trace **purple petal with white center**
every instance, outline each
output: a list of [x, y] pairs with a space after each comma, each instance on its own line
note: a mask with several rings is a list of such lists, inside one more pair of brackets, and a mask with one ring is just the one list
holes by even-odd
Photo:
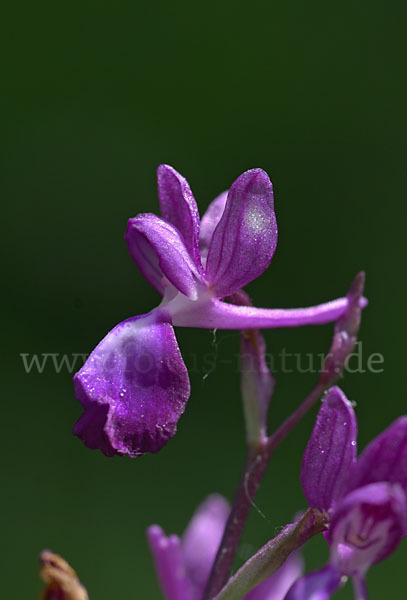
[[206, 275], [213, 291], [217, 297], [221, 298], [232, 294], [262, 274], [269, 264], [274, 253], [277, 243], [277, 225], [274, 211], [273, 192], [272, 185], [267, 174], [262, 169], [253, 169], [242, 174], [233, 184], [230, 189], [224, 212], [214, 232], [209, 249], [206, 266]]
[[170, 282], [183, 294], [189, 298], [195, 300], [198, 294], [198, 283], [200, 275], [192, 258], [185, 246], [181, 234], [174, 226], [153, 214], [141, 214], [129, 220], [125, 236], [130, 254], [147, 280], [162, 294], [165, 290], [165, 278]]
[[230, 511], [229, 503], [220, 495], [211, 495], [199, 506], [192, 518], [182, 538], [182, 551], [187, 574], [196, 598], [198, 600], [202, 597], [212, 565], [216, 555]]
[[160, 165], [157, 170], [158, 188], [158, 193], [160, 204], [161, 213], [164, 218], [175, 226], [182, 235], [185, 245], [190, 254], [193, 258], [197, 267], [201, 267], [198, 241], [200, 226], [199, 214], [197, 205], [187, 180], [183, 177], [174, 169], [167, 165]]
[[177, 535], [166, 536], [163, 530], [158, 525], [151, 525], [147, 531], [147, 536], [154, 559], [155, 565], [160, 586], [166, 600], [191, 600], [191, 590], [186, 572], [182, 554], [180, 541]]
[[[254, 329], [288, 327], [294, 327], [308, 325], [319, 325], [335, 321], [344, 313], [348, 305], [347, 297], [337, 299], [327, 303], [307, 308], [291, 309], [265, 309], [243, 306], [237, 306], [214, 299], [206, 301], [180, 305], [176, 304], [167, 307], [171, 312], [174, 326], [227, 329]], [[367, 304], [367, 299], [363, 298], [359, 302], [363, 309]]]
[[244, 598], [244, 600], [283, 600], [287, 592], [298, 578], [301, 577], [303, 570], [303, 561], [299, 552], [293, 552], [288, 558], [278, 571], [249, 592]]
[[326, 534], [326, 539], [331, 548], [331, 561], [346, 575], [363, 575], [370, 566], [384, 559], [394, 551], [406, 532], [407, 520], [407, 503], [405, 494], [400, 486], [383, 482], [371, 484], [355, 490], [346, 495], [336, 506], [332, 515], [330, 526]]
[[311, 507], [325, 512], [331, 507], [334, 501], [341, 497], [346, 486], [350, 471], [356, 460], [357, 420], [352, 406], [342, 391], [337, 387], [331, 387], [324, 399], [317, 416], [316, 422], [304, 454], [301, 473], [301, 480], [304, 493]]
[[379, 435], [365, 448], [354, 467], [348, 489], [351, 490], [372, 483], [380, 481], [386, 481], [392, 483], [399, 483], [407, 495], [407, 416], [403, 416], [398, 419], [389, 427]]
[[322, 569], [308, 574], [296, 581], [285, 597], [285, 600], [328, 600], [340, 586], [342, 581], [341, 573], [332, 565], [328, 565]]
[[213, 200], [206, 211], [202, 218], [199, 237], [199, 246], [202, 259], [206, 260], [213, 234], [223, 214], [228, 196], [228, 191], [225, 191]]
[[115, 454], [127, 454], [132, 458], [148, 452], [157, 452], [175, 434], [178, 420], [184, 411], [190, 392], [188, 373], [180, 353], [171, 323], [164, 310], [156, 310], [149, 314], [129, 319], [119, 324], [99, 343], [82, 368], [74, 377], [76, 396], [86, 410], [74, 427], [74, 433], [90, 448], [99, 448], [108, 456]]

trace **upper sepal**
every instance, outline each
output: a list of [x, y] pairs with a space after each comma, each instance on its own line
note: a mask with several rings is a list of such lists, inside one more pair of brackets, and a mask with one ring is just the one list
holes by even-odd
[[223, 214], [228, 196], [228, 191], [225, 191], [214, 199], [210, 204], [203, 216], [201, 222], [199, 238], [199, 246], [202, 259], [206, 261], [212, 237], [215, 230]]
[[101, 449], [106, 455], [123, 454], [135, 457], [148, 452], [157, 452], [175, 434], [178, 420], [183, 413], [190, 391], [188, 373], [180, 353], [171, 323], [163, 311], [154, 311], [147, 315], [131, 318], [117, 325], [99, 344], [74, 378], [76, 396], [86, 410], [74, 427], [74, 432], [88, 447]]
[[260, 275], [268, 266], [274, 253], [277, 242], [277, 227], [274, 209], [272, 184], [267, 174], [262, 169], [253, 169], [242, 174], [231, 186], [222, 216], [215, 230], [210, 244], [206, 266], [206, 277], [216, 297], [222, 298], [232, 294]]
[[162, 294], [164, 293], [166, 279], [170, 282], [184, 295], [194, 300], [197, 298], [200, 275], [192, 258], [185, 246], [183, 238], [178, 230], [171, 224], [153, 214], [141, 214], [129, 220], [125, 236], [130, 254], [137, 264], [143, 274], [156, 289]]
[[201, 266], [198, 244], [200, 225], [199, 213], [197, 205], [187, 180], [183, 177], [174, 169], [168, 165], [162, 164], [157, 168], [158, 193], [161, 212], [163, 218], [173, 224], [181, 234], [188, 251], [193, 258], [198, 268]]
[[353, 407], [339, 387], [333, 387], [328, 392], [323, 401], [317, 416], [316, 422], [304, 454], [301, 473], [301, 480], [304, 493], [311, 507], [326, 511], [332, 506], [333, 502], [341, 496], [346, 486], [350, 471], [356, 460], [356, 452], [357, 422]]

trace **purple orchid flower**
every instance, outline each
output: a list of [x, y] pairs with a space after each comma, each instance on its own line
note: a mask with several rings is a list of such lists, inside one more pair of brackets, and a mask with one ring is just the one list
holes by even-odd
[[162, 296], [162, 303], [150, 313], [125, 320], [108, 333], [91, 354], [83, 367], [74, 377], [76, 395], [85, 410], [74, 428], [74, 432], [89, 448], [100, 449], [108, 456], [119, 454], [134, 457], [150, 452], [156, 452], [175, 434], [178, 420], [184, 411], [190, 392], [189, 378], [176, 341], [173, 326], [232, 329], [287, 327], [323, 323], [337, 320], [347, 307], [348, 298], [341, 298], [318, 306], [302, 309], [265, 309], [233, 305], [222, 301], [260, 275], [269, 265], [277, 245], [277, 228], [274, 210], [272, 185], [266, 173], [259, 168], [245, 172], [234, 182], [229, 191], [214, 199], [200, 223], [197, 206], [187, 181], [171, 167], [161, 165], [158, 169], [158, 192], [162, 218], [152, 214], [142, 214], [130, 219], [125, 237], [131, 255], [146, 278]]
[[383, 560], [395, 550], [407, 530], [407, 416], [401, 417], [369, 444], [357, 460], [357, 420], [352, 405], [338, 387], [332, 387], [325, 397], [304, 455], [301, 476], [304, 493], [311, 507], [329, 515], [330, 524], [325, 536], [331, 550], [330, 563], [321, 570], [307, 575], [297, 582], [286, 596], [286, 600], [324, 600], [330, 598], [347, 577], [352, 577], [357, 600], [367, 600], [365, 576], [370, 566]]
[[[149, 527], [147, 535], [154, 558], [157, 574], [164, 597], [168, 600], [201, 600], [230, 510], [229, 504], [221, 495], [211, 495], [199, 506], [181, 539], [175, 535], [166, 536], [162, 529], [156, 525]], [[302, 560], [298, 553], [293, 553], [278, 571], [247, 594], [244, 600], [282, 600], [293, 582], [302, 575]]]

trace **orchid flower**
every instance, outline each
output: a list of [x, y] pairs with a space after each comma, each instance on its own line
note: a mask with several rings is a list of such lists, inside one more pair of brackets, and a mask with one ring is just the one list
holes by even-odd
[[[150, 545], [154, 558], [158, 577], [163, 594], [166, 600], [201, 600], [217, 550], [219, 546], [230, 509], [226, 500], [221, 495], [211, 495], [199, 506], [181, 539], [175, 535], [166, 536], [162, 529], [156, 525], [151, 526], [147, 533]], [[302, 571], [302, 561], [298, 553], [293, 553], [278, 571], [255, 588], [245, 596], [245, 600], [282, 600], [287, 591], [296, 579], [300, 578]]]
[[301, 476], [303, 489], [310, 506], [329, 516], [329, 527], [325, 535], [331, 551], [329, 564], [321, 570], [307, 575], [295, 583], [285, 600], [324, 600], [329, 598], [348, 577], [352, 577], [357, 600], [367, 600], [365, 576], [370, 566], [383, 560], [393, 552], [407, 531], [407, 416], [401, 417], [369, 444], [357, 460], [357, 422], [353, 407], [339, 388], [333, 386], [325, 397], [304, 455]]
[[106, 455], [125, 454], [134, 457], [150, 452], [157, 452], [175, 434], [178, 420], [184, 411], [190, 392], [189, 378], [176, 341], [173, 326], [230, 329], [289, 327], [336, 321], [345, 311], [348, 301], [343, 298], [305, 309], [265, 309], [233, 305], [223, 300], [262, 274], [272, 259], [277, 243], [277, 228], [274, 210], [272, 185], [266, 173], [260, 169], [253, 169], [242, 174], [225, 193], [214, 199], [200, 223], [197, 206], [187, 181], [171, 167], [162, 164], [158, 169], [158, 193], [162, 217], [142, 213], [129, 221], [125, 237], [130, 254], [145, 277], [162, 296], [160, 305], [147, 314], [130, 318], [117, 325], [99, 344], [74, 378], [76, 395], [85, 411], [74, 427], [74, 432], [89, 448], [100, 449]]

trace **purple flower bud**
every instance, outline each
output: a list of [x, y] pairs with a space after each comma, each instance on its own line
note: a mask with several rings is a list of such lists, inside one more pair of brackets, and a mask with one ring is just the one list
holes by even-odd
[[356, 452], [357, 422], [352, 405], [338, 387], [333, 387], [328, 392], [323, 401], [312, 433], [305, 452], [302, 465], [301, 480], [304, 493], [311, 507], [326, 511], [331, 507], [334, 501], [341, 497], [347, 484], [350, 470], [356, 461]]
[[363, 296], [363, 292], [365, 279], [365, 274], [361, 271], [354, 280], [347, 295], [348, 305], [346, 309], [335, 325], [333, 342], [325, 361], [321, 376], [321, 382], [328, 386], [336, 382], [343, 370], [346, 360], [353, 350], [356, 344], [361, 318], [361, 300]]
[[221, 495], [211, 495], [198, 508], [181, 540], [175, 535], [166, 537], [161, 528], [155, 525], [151, 526], [147, 532], [155, 563], [160, 585], [167, 600], [199, 600], [202, 596], [212, 564], [216, 555], [230, 510], [229, 504]]
[[[153, 555], [159, 582], [166, 600], [201, 600], [223, 533], [230, 510], [229, 504], [221, 495], [211, 495], [200, 505], [194, 514], [181, 540], [175, 534], [167, 537], [159, 526], [155, 525], [148, 528], [147, 535]], [[302, 560], [298, 552], [293, 552], [278, 570], [244, 596], [244, 600], [283, 600], [285, 594], [292, 584], [302, 573]]]

